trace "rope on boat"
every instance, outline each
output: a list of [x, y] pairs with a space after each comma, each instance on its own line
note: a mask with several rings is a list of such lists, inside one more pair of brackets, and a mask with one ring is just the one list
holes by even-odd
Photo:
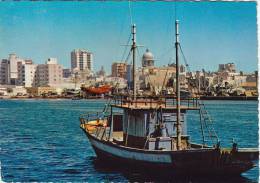
[[127, 124], [126, 137], [125, 146], [127, 146], [128, 140], [128, 136], [129, 122], [129, 116], [131, 115], [128, 115], [127, 120]]
[[[209, 137], [212, 143], [214, 144], [214, 140], [213, 139], [215, 138], [217, 142], [215, 143], [218, 144], [219, 144], [219, 139], [217, 135], [215, 130], [214, 129], [211, 125], [213, 125], [213, 121], [207, 111], [205, 107], [205, 105], [200, 99], [199, 104], [200, 108], [199, 113], [200, 111], [200, 120], [201, 126], [202, 140], [204, 145], [205, 143], [205, 138], [204, 129], [205, 127], [209, 135]], [[187, 60], [184, 54], [183, 50], [181, 46], [181, 44], [179, 44], [179, 47], [184, 61], [185, 65], [187, 68], [188, 72], [190, 72], [190, 68], [188, 64]], [[192, 86], [193, 88], [197, 88], [196, 86]], [[198, 97], [197, 95], [196, 97]]]

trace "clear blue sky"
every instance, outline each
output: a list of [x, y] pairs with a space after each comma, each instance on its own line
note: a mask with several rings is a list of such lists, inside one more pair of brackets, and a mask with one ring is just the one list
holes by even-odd
[[[60, 63], [66, 67], [70, 68], [70, 52], [75, 48], [84, 48], [94, 53], [94, 69], [98, 70], [103, 64], [107, 72], [111, 72], [111, 63], [122, 59], [124, 47], [120, 45], [126, 44], [130, 33], [130, 23], [129, 2], [123, 2], [0, 2], [0, 58], [7, 58], [9, 53], [14, 52], [23, 58], [31, 58], [36, 63], [42, 63], [49, 57], [57, 57]], [[164, 65], [168, 64], [174, 54], [174, 25], [175, 13], [180, 21], [180, 39], [184, 53], [192, 70], [200, 70], [204, 68], [212, 71], [217, 69], [219, 63], [234, 62], [239, 70], [243, 70], [247, 72], [257, 70], [257, 45], [256, 2], [176, 2], [176, 13], [175, 11], [175, 2], [131, 2], [133, 21], [137, 26], [137, 39], [138, 43], [144, 45], [144, 48], [139, 48], [139, 61], [146, 48], [149, 48], [156, 58], [156, 65]]]

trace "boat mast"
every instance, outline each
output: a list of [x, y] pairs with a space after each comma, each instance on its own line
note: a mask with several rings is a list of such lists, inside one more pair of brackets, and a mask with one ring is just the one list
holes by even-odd
[[179, 75], [179, 60], [178, 56], [179, 38], [179, 22], [177, 19], [175, 22], [176, 43], [175, 41], [176, 55], [176, 91], [177, 99], [176, 97], [177, 111], [177, 126], [176, 124], [177, 130], [177, 150], [181, 150], [181, 131], [180, 114], [180, 92]]
[[133, 99], [136, 100], [136, 65], [135, 61], [136, 49], [137, 45], [136, 47], [136, 26], [134, 23], [132, 26], [132, 46], [131, 50], [132, 48], [133, 64], [133, 68], [132, 72], [133, 78]]

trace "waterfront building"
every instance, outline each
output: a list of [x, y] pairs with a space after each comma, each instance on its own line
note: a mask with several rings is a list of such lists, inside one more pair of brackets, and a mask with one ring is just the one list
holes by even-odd
[[155, 92], [156, 93], [160, 92], [163, 89], [167, 87], [165, 86], [172, 87], [173, 89], [174, 80], [176, 73], [176, 67], [172, 66], [164, 66], [162, 67], [144, 67], [140, 70], [138, 74], [139, 82], [140, 89], [149, 89]]
[[105, 77], [101, 75], [99, 76], [94, 77], [96, 83], [100, 83], [104, 82]]
[[103, 78], [106, 74], [106, 73], [103, 66], [101, 66], [101, 69], [95, 74], [98, 76], [103, 76]]
[[8, 95], [7, 88], [2, 86], [0, 86], [0, 96], [7, 96]]
[[122, 89], [127, 87], [127, 83], [126, 79], [125, 79], [121, 77], [105, 77], [104, 80], [104, 82], [110, 85], [115, 87], [116, 85], [118, 89]]
[[40, 64], [37, 66], [36, 75], [36, 80], [37, 86], [53, 86], [60, 85], [62, 82], [62, 78], [63, 70], [61, 65], [59, 65], [56, 58], [49, 58], [46, 62], [45, 64]]
[[47, 86], [43, 87], [32, 87], [26, 88], [26, 90], [29, 95], [36, 96], [40, 96], [46, 94], [48, 94], [57, 93], [56, 88]]
[[247, 82], [241, 83], [241, 85], [240, 86], [246, 90], [252, 90], [256, 91], [256, 82], [249, 81]]
[[153, 54], [148, 50], [150, 49], [146, 49], [146, 51], [143, 55], [142, 60], [142, 67], [153, 67], [154, 65], [154, 58]]
[[22, 62], [23, 60], [18, 57], [15, 53], [11, 53], [13, 54], [9, 54], [9, 71], [10, 83], [8, 84], [15, 85], [17, 84], [18, 74], [18, 62]]
[[71, 70], [69, 69], [63, 69], [63, 78], [67, 78], [71, 77]]
[[7, 96], [11, 97], [12, 96], [23, 96], [27, 95], [27, 93], [25, 87], [21, 86], [9, 85], [0, 85], [0, 96]]
[[217, 72], [214, 79], [214, 85], [220, 85], [224, 86], [226, 82], [227, 83], [235, 87], [239, 85], [239, 83], [244, 82], [244, 81], [246, 77], [247, 76], [241, 75], [239, 74], [241, 73], [237, 73], [226, 71], [222, 72]]
[[240, 83], [239, 87], [240, 87], [246, 90], [247, 93], [246, 93], [248, 96], [252, 94], [249, 93], [257, 93], [258, 91], [257, 80], [258, 80], [257, 76], [257, 72], [253, 72], [255, 73], [249, 74], [244, 75], [244, 80]]
[[[236, 75], [232, 78], [233, 80], [233, 87], [237, 87], [241, 86], [242, 83], [246, 82], [246, 78], [248, 78], [244, 75]], [[229, 83], [231, 83], [231, 79], [230, 77]]]
[[75, 70], [73, 71], [71, 77], [72, 77], [74, 81], [74, 83], [76, 78], [77, 82], [81, 82], [83, 83], [87, 81], [91, 78], [92, 78], [94, 74], [93, 73], [93, 72], [88, 69], [85, 69], [81, 71], [77, 69], [73, 69]]
[[236, 72], [236, 68], [234, 63], [228, 63], [226, 64], [219, 64], [219, 67], [218, 72], [225, 72], [223, 71], [231, 72], [235, 73]]
[[14, 86], [12, 89], [11, 95], [14, 96], [22, 96], [27, 95], [27, 91], [26, 91], [25, 87], [21, 86]]
[[114, 62], [112, 65], [112, 77], [117, 77], [126, 78], [127, 66], [127, 64], [122, 62]]
[[254, 72], [256, 73], [246, 75], [246, 82], [256, 82], [257, 80], [257, 72]]
[[37, 65], [33, 64], [32, 60], [25, 60], [17, 63], [18, 75], [17, 83], [16, 85], [24, 86], [26, 87], [30, 87], [35, 86], [35, 82], [36, 70]]
[[221, 72], [225, 70], [225, 64], [219, 64], [219, 68], [218, 71]]
[[184, 65], [180, 65], [180, 69], [179, 67], [180, 73], [185, 73], [186, 71], [185, 66]]
[[9, 72], [10, 73], [9, 67], [10, 61], [7, 59], [2, 59], [1, 63], [0, 64], [0, 84], [3, 85], [9, 84], [10, 80]]
[[14, 53], [10, 54], [8, 59], [2, 59], [2, 61], [0, 65], [1, 71], [0, 78], [1, 84], [8, 84], [15, 85], [17, 84], [18, 76], [18, 62], [22, 62], [24, 60], [20, 58]]
[[83, 49], [76, 49], [71, 52], [71, 69], [73, 73], [75, 69], [81, 71], [87, 69], [91, 71], [93, 70], [93, 54], [90, 52]]

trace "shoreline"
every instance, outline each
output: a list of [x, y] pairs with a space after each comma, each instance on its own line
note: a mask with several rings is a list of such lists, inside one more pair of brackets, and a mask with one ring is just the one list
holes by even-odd
[[[108, 98], [106, 97], [103, 98], [99, 97], [81, 98], [76, 98], [76, 99], [69, 97], [0, 97], [0, 101], [3, 100], [94, 100], [92, 99], [99, 100], [104, 100]], [[246, 100], [247, 101], [258, 101], [258, 96], [201, 96], [200, 99], [203, 100], [227, 100], [242, 101]]]
[[103, 100], [108, 98], [106, 97], [96, 97], [82, 98], [66, 97], [16, 97], [2, 96], [1, 98], [0, 96], [0, 101], [3, 100], [91, 100], [96, 99], [96, 100], [98, 99]]

